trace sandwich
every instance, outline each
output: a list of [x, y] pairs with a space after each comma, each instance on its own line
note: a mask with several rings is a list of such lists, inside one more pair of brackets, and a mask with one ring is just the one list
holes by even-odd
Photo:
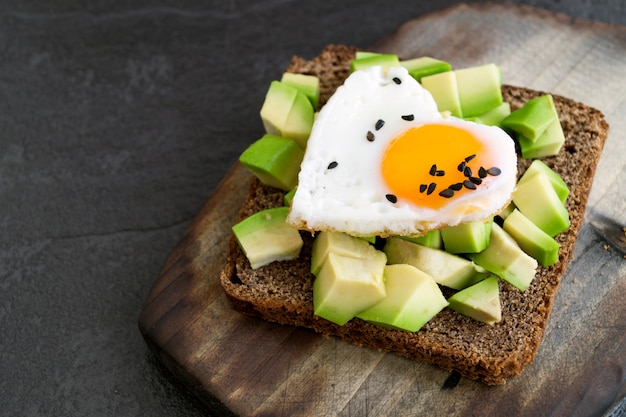
[[[595, 172], [609, 128], [601, 111], [564, 97], [502, 83], [498, 66], [486, 65], [472, 70], [490, 74], [485, 82], [492, 92], [474, 96], [476, 81], [466, 82], [461, 102], [442, 104], [440, 79], [452, 76], [459, 82], [471, 72], [454, 72], [447, 63], [431, 58], [404, 61], [342, 45], [329, 45], [314, 59], [293, 58], [280, 84], [313, 82], [315, 94], [308, 95], [313, 112], [302, 117], [314, 124], [312, 130], [276, 120], [271, 108], [260, 109], [270, 145], [255, 153], [279, 148], [285, 158], [298, 161], [297, 168], [283, 168], [279, 176], [241, 157], [254, 174], [228, 246], [227, 260], [219, 279], [230, 304], [241, 313], [282, 324], [305, 327], [328, 337], [338, 337], [350, 343], [429, 363], [494, 386], [520, 374], [533, 360], [542, 341], [558, 288], [572, 256]], [[277, 232], [253, 243], [262, 254], [253, 255], [245, 240], [251, 225], [242, 226], [247, 219], [257, 219]], [[389, 143], [399, 144], [404, 131], [416, 133], [408, 146], [391, 153]], [[506, 256], [494, 246], [501, 241], [508, 242], [516, 256], [499, 265]], [[438, 138], [436, 144], [410, 150], [419, 135]], [[343, 271], [356, 272], [356, 287], [337, 278]], [[549, 209], [536, 207], [544, 192], [553, 203]], [[384, 103], [376, 109], [354, 110], [359, 103]], [[382, 179], [370, 177], [372, 163], [381, 165]], [[549, 129], [557, 139], [538, 145]], [[395, 171], [409, 153], [408, 171]], [[478, 142], [451, 142], [467, 134]], [[273, 241], [281, 253], [266, 254]], [[546, 117], [541, 107], [551, 108], [556, 116]], [[385, 153], [358, 150], [377, 146]], [[337, 137], [347, 137], [345, 146], [336, 145]], [[543, 184], [544, 188], [528, 187], [530, 182]], [[290, 102], [304, 98], [306, 89]], [[453, 263], [460, 268], [447, 274]], [[422, 126], [434, 126], [432, 131], [423, 131]], [[287, 89], [273, 96], [285, 96]]]

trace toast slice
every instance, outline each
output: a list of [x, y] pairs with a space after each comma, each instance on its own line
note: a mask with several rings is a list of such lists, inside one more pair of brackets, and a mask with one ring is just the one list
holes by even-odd
[[[509, 378], [519, 375], [525, 367], [532, 362], [541, 342], [561, 279], [573, 255], [576, 238], [582, 223], [593, 178], [608, 131], [608, 125], [600, 111], [564, 97], [553, 95], [566, 139], [559, 155], [542, 160], [563, 177], [571, 191], [566, 203], [571, 222], [570, 228], [556, 237], [561, 245], [558, 262], [550, 267], [540, 267], [530, 287], [523, 293], [500, 279], [502, 320], [492, 325], [486, 325], [445, 308], [416, 333], [379, 327], [355, 318], [342, 327], [314, 315], [312, 287], [314, 277], [310, 272], [310, 256], [313, 239], [309, 232], [301, 232], [304, 242], [300, 257], [294, 261], [278, 262], [253, 270], [234, 238], [230, 238], [227, 261], [220, 278], [224, 291], [234, 308], [244, 313], [277, 323], [306, 327], [327, 336], [336, 336], [354, 344], [400, 355], [410, 359], [435, 364], [447, 370], [455, 370], [466, 377], [489, 385], [502, 384]], [[317, 57], [309, 61], [295, 56], [286, 71], [318, 75], [320, 79], [321, 94], [320, 105], [324, 104], [333, 92], [348, 77], [350, 60], [354, 57], [355, 48], [331, 44]], [[239, 220], [262, 209], [283, 205], [283, 191], [263, 185], [254, 177], [250, 183], [249, 194], [241, 209]], [[503, 86], [503, 96], [514, 110], [531, 98], [546, 93], [513, 86]], [[519, 176], [527, 169], [529, 161], [520, 159]]]

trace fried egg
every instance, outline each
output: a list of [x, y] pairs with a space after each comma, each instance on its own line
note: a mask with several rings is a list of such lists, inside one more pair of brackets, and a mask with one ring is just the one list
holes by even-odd
[[310, 135], [287, 222], [296, 228], [314, 231], [341, 231], [357, 236], [422, 235], [431, 230], [470, 221], [486, 219], [500, 212], [509, 202], [516, 183], [517, 159], [513, 140], [500, 128], [442, 116], [432, 96], [402, 67], [383, 68], [378, 66], [352, 73], [321, 110], [317, 116]]

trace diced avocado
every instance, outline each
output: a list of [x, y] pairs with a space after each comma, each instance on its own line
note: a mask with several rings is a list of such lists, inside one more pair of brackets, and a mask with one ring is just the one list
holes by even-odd
[[233, 232], [241, 248], [248, 259], [252, 268], [256, 269], [275, 261], [291, 260], [297, 258], [303, 245], [303, 241], [298, 231], [285, 223], [288, 212], [287, 206], [260, 211], [244, 219], [232, 227]]
[[400, 64], [397, 55], [391, 54], [373, 54], [375, 55], [368, 56], [364, 58], [355, 59], [351, 61], [350, 72], [361, 70], [371, 67], [376, 66], [382, 66], [384, 70], [394, 66], [399, 66]]
[[443, 248], [443, 241], [441, 237], [441, 230], [433, 230], [422, 236], [417, 237], [413, 237], [401, 236], [401, 238], [409, 241], [423, 245], [428, 247], [440, 249]]
[[498, 277], [493, 275], [482, 281], [456, 293], [448, 299], [449, 307], [459, 313], [470, 317], [487, 324], [492, 324], [501, 321], [501, 305], [499, 293]]
[[421, 79], [421, 83], [424, 88], [430, 92], [438, 107], [438, 111], [442, 112], [449, 111], [452, 116], [459, 117], [463, 117], [459, 96], [456, 76], [454, 71], [450, 71], [427, 76], [426, 76]]
[[567, 210], [559, 198], [550, 181], [546, 173], [540, 172], [518, 185], [513, 193], [513, 201], [518, 210], [527, 217], [542, 230], [550, 236], [553, 237], [569, 228], [570, 224], [569, 215]]
[[493, 222], [493, 217], [485, 221], [473, 221], [453, 226], [449, 226], [441, 229], [441, 235], [446, 252], [458, 254], [465, 253], [476, 253], [482, 251], [488, 246]]
[[295, 196], [296, 189], [294, 188], [288, 192], [283, 196], [284, 204], [285, 206], [290, 207], [294, 196]]
[[531, 164], [519, 180], [517, 184], [523, 183], [538, 173], [541, 172], [545, 173], [548, 177], [554, 189], [562, 203], [564, 203], [569, 195], [569, 189], [567, 185], [560, 175], [553, 170], [541, 160], [535, 159]]
[[559, 120], [556, 118], [534, 142], [522, 135], [518, 135], [517, 140], [519, 144], [522, 156], [523, 157], [529, 159], [557, 155], [565, 141], [564, 133]]
[[439, 284], [455, 289], [462, 289], [484, 278], [475, 267], [471, 261], [456, 255], [435, 248], [431, 248], [396, 237], [390, 237], [387, 241], [383, 250], [387, 254], [388, 264], [409, 264], [428, 274]]
[[374, 256], [375, 250], [366, 240], [346, 234], [342, 232], [333, 232], [321, 231], [316, 237], [313, 243], [311, 263], [311, 272], [317, 276], [327, 258], [329, 253], [335, 253], [340, 255], [359, 259], [363, 259], [369, 256]]
[[534, 258], [543, 266], [548, 266], [552, 265], [558, 261], [559, 243], [543, 231], [519, 211], [516, 208], [506, 219], [503, 224], [503, 229], [513, 237], [521, 248], [528, 254]]
[[477, 264], [489, 271], [497, 275], [519, 289], [523, 291], [527, 289], [535, 276], [537, 265], [537, 261], [522, 250], [513, 238], [496, 223], [492, 224], [492, 232], [489, 246], [483, 251], [477, 254], [472, 254], [466, 255]]
[[515, 205], [511, 202], [497, 215], [502, 219], [505, 220], [513, 211], [515, 209]]
[[451, 71], [452, 68], [450, 63], [430, 57], [425, 56], [418, 58], [400, 61], [400, 65], [404, 66], [408, 70], [409, 74], [419, 82], [420, 82], [423, 77], [443, 72]]
[[500, 126], [500, 122], [511, 113], [509, 102], [503, 102], [500, 105], [480, 115], [474, 117], [464, 118], [467, 120], [472, 120], [478, 123], [491, 126]]
[[386, 261], [385, 254], [379, 251], [374, 251], [373, 256], [366, 258], [356, 258], [329, 253], [313, 285], [313, 294], [314, 314], [340, 325], [344, 324], [360, 312], [381, 300], [386, 296], [383, 274]]
[[287, 191], [292, 190], [297, 183], [301, 163], [304, 156], [304, 152], [294, 140], [278, 136], [266, 134], [251, 145], [240, 155], [239, 161], [254, 173], [260, 180], [264, 184]]
[[268, 90], [262, 107], [260, 113], [266, 132], [270, 134], [294, 139], [302, 149], [306, 149], [306, 145], [314, 120], [314, 110], [308, 98], [302, 93], [295, 88], [279, 81], [273, 81]]
[[502, 121], [501, 125], [503, 128], [512, 130], [524, 136], [528, 141], [532, 142], [539, 138], [552, 122], [558, 117], [551, 94], [546, 94], [529, 100], [520, 108], [514, 111]]
[[494, 64], [483, 65], [460, 69], [454, 71], [457, 82], [458, 93], [462, 116], [466, 117], [479, 116], [497, 107], [503, 103], [501, 88], [501, 74], [499, 68]]
[[386, 297], [372, 306], [357, 314], [357, 318], [379, 325], [414, 332], [418, 330], [431, 319], [448, 304], [436, 282], [427, 274], [410, 265], [402, 264], [385, 266], [385, 281]]
[[312, 105], [313, 109], [317, 109], [319, 101], [319, 77], [312, 75], [291, 73], [285, 72], [280, 81], [295, 88], [296, 88], [308, 98]]

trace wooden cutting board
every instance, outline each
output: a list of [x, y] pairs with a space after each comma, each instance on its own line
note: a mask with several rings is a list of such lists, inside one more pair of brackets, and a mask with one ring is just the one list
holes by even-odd
[[[626, 260], [615, 249], [605, 245], [586, 223], [581, 230], [573, 261], [562, 283], [544, 339], [535, 360], [521, 375], [502, 386], [490, 387], [463, 378], [455, 384], [455, 375], [438, 368], [320, 336], [308, 330], [273, 324], [241, 315], [229, 306], [219, 284], [219, 273], [225, 261], [226, 246], [234, 220], [246, 193], [250, 174], [236, 163], [207, 201], [166, 261], [139, 317], [139, 327], [148, 345], [170, 370], [220, 413], [247, 416], [307, 416], [320, 415], [366, 416], [427, 415], [431, 416], [502, 415], [533, 416], [600, 416], [626, 396]], [[383, 52], [396, 53], [403, 58], [428, 55], [449, 61], [457, 68], [491, 62], [501, 65], [505, 83], [551, 92], [584, 102], [603, 111], [611, 127], [588, 206], [626, 223], [626, 171], [625, 167], [626, 143], [626, 28], [579, 20], [532, 8], [488, 3], [484, 5], [460, 5], [409, 22], [371, 48]]]

